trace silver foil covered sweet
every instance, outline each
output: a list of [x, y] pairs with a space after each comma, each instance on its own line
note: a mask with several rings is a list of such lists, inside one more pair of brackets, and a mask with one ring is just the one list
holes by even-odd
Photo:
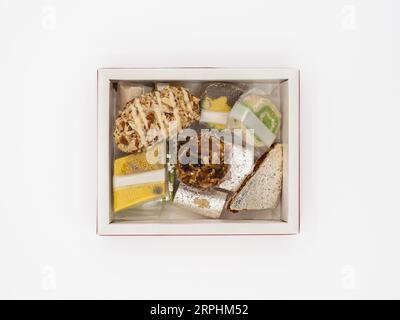
[[175, 195], [174, 200], [174, 204], [180, 207], [185, 208], [192, 211], [204, 216], [211, 218], [219, 218], [224, 208], [227, 197], [228, 194], [224, 192], [215, 190], [201, 190], [190, 187], [185, 185], [181, 183], [178, 188]]
[[249, 175], [251, 173], [254, 165], [254, 148], [250, 147], [247, 148], [233, 143], [229, 147], [231, 151], [231, 162], [230, 169], [226, 177], [222, 183], [217, 186], [218, 188], [226, 190], [231, 192], [235, 192], [240, 186], [248, 174]]

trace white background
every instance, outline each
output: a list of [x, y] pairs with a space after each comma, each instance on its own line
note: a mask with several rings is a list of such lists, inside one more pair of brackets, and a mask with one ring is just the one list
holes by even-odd
[[[319, 1], [174, 1], [30, 1], [0, 0], [0, 134], [1, 139], [0, 234], [0, 298], [346, 298], [400, 298], [399, 126], [400, 110], [400, 1]], [[98, 237], [95, 233], [96, 195], [96, 68], [112, 66], [129, 67], [164, 66], [295, 67], [301, 69], [301, 197], [302, 227], [300, 236], [242, 237]]]

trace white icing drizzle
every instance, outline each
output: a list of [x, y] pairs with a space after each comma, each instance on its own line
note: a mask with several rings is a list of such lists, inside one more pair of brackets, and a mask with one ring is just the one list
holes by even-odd
[[139, 116], [137, 116], [138, 110], [140, 106], [141, 108], [140, 102], [138, 98], [135, 98], [134, 101], [134, 105], [135, 107], [134, 112], [135, 110], [135, 115], [133, 118], [135, 124], [142, 143], [145, 146], [147, 146], [147, 141], [146, 141], [142, 123]]
[[155, 91], [155, 95], [156, 99], [155, 108], [154, 108], [157, 120], [158, 123], [161, 129], [164, 136], [165, 137], [167, 137], [167, 132], [164, 123], [165, 120], [166, 122], [166, 118], [162, 109], [162, 104], [159, 91]]
[[193, 108], [192, 103], [191, 103], [186, 90], [185, 88], [181, 88], [182, 94], [183, 92], [184, 100], [186, 105], [185, 105], [187, 108], [191, 117], [193, 116]]
[[170, 88], [168, 87], [166, 88], [169, 94], [169, 98], [172, 108], [173, 106], [173, 111], [177, 125], [178, 132], [180, 132], [182, 129], [181, 124], [181, 120], [179, 114], [179, 110], [176, 105], [174, 96]]
[[138, 103], [135, 104], [135, 106], [136, 106], [143, 123], [144, 123], [144, 125], [146, 129], [149, 129], [149, 126], [148, 121], [142, 107], [140, 100], [140, 98], [138, 98]]

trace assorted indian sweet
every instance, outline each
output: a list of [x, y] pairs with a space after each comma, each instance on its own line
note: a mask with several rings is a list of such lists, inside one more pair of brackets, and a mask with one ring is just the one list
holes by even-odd
[[140, 96], [150, 89], [149, 87], [143, 86], [135, 83], [127, 82], [119, 82], [117, 86], [117, 103], [118, 109], [122, 109], [129, 101], [135, 98]]
[[241, 184], [248, 175], [252, 172], [254, 164], [255, 157], [253, 148], [240, 145], [233, 143], [224, 142], [227, 146], [226, 151], [230, 153], [229, 157], [225, 157], [230, 159], [230, 168], [227, 174], [223, 180], [218, 186], [218, 188], [227, 191], [231, 192], [235, 192], [239, 188]]
[[[113, 173], [113, 186], [114, 212], [118, 213], [128, 208], [141, 208], [145, 205], [157, 204], [157, 208], [164, 204], [177, 206], [207, 218], [222, 218], [240, 212], [244, 213], [256, 210], [268, 210], [276, 208], [280, 200], [283, 176], [283, 145], [275, 142], [279, 134], [281, 126], [281, 115], [278, 107], [274, 104], [266, 93], [258, 89], [251, 89], [245, 92], [242, 86], [223, 82], [208, 84], [201, 92], [198, 86], [192, 86], [201, 99], [179, 83], [159, 82], [152, 88], [135, 83], [117, 83], [117, 105], [120, 110], [116, 116], [113, 136], [118, 152], [114, 151], [118, 158], [114, 160]], [[186, 128], [196, 135], [189, 136], [183, 141], [171, 139], [178, 133], [186, 134]], [[128, 154], [120, 158], [119, 150]]]
[[283, 164], [283, 148], [282, 144], [275, 144], [264, 156], [259, 159], [254, 168], [253, 173], [249, 175], [237, 191], [230, 200], [228, 206], [229, 210], [235, 211], [248, 210], [259, 210], [272, 209], [276, 207], [279, 201], [282, 186]]
[[232, 108], [234, 104], [243, 93], [243, 89], [235, 85], [227, 83], [215, 83], [207, 86], [202, 97], [201, 104], [201, 115], [200, 122], [208, 124], [211, 128], [221, 129], [220, 130], [225, 128], [228, 120], [228, 115]]
[[162, 142], [155, 147], [156, 151], [150, 150], [148, 152], [134, 153], [124, 157], [114, 160], [114, 172], [113, 179], [114, 211], [117, 212], [130, 207], [140, 205], [152, 201], [162, 199], [167, 196], [166, 181], [166, 168], [163, 160], [166, 150], [166, 144]]
[[280, 112], [273, 102], [270, 100], [264, 92], [258, 89], [253, 89], [243, 94], [235, 104], [229, 114], [228, 124], [229, 128], [237, 128], [250, 129], [254, 130], [254, 141], [256, 146], [261, 146], [270, 147], [275, 140], [281, 125], [281, 116]]
[[210, 189], [206, 190], [195, 188], [182, 184], [180, 184], [177, 190], [173, 201], [174, 205], [178, 206], [196, 213], [209, 218], [219, 218], [223, 211], [228, 195], [228, 193], [217, 190]]
[[118, 149], [124, 152], [139, 152], [154, 145], [157, 142], [163, 140], [187, 127], [200, 118], [199, 98], [195, 97], [186, 89], [182, 87], [178, 87], [166, 86], [160, 91], [155, 90], [146, 94], [141, 95], [128, 102], [119, 113], [115, 121], [114, 138], [115, 143]]
[[230, 166], [227, 160], [225, 162], [225, 145], [223, 141], [217, 137], [209, 134], [200, 134], [181, 146], [178, 151], [178, 161], [176, 169], [177, 178], [186, 185], [201, 189], [207, 189], [218, 185], [227, 174]]

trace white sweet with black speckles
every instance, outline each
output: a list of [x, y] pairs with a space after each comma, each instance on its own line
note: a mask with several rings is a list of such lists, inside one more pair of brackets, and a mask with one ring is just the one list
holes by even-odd
[[243, 186], [240, 188], [238, 193], [234, 195], [229, 205], [229, 210], [255, 210], [272, 209], [276, 207], [279, 201], [282, 186], [283, 166], [283, 148], [282, 144], [276, 144], [268, 153], [266, 157], [259, 166], [254, 174], [249, 179], [245, 181]]

